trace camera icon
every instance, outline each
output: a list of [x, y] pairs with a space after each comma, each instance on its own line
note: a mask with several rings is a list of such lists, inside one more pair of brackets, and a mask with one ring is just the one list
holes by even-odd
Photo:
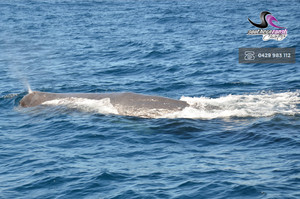
[[253, 51], [245, 51], [244, 54], [245, 54], [244, 59], [245, 60], [255, 60], [255, 52]]

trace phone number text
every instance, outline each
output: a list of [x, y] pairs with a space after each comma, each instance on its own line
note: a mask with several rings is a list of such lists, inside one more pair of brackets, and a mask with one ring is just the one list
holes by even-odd
[[259, 53], [256, 55], [260, 58], [290, 58], [292, 57], [291, 53]]

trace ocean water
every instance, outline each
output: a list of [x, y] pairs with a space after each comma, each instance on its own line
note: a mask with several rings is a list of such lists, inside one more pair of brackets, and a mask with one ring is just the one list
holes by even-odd
[[[159, 0], [69, 1], [35, 0], [27, 1], [5, 0], [0, 3], [0, 198], [55, 198], [59, 199], [70, 198], [177, 198], [241, 198], [300, 199], [300, 68], [299, 64], [300, 24], [300, 1], [233, 1]], [[91, 101], [84, 99], [71, 99], [60, 101], [49, 101], [47, 105], [30, 108], [20, 108], [19, 102], [28, 92], [29, 85], [32, 90], [48, 92], [71, 93], [131, 92], [168, 97], [188, 102], [191, 106], [179, 112], [170, 113], [159, 117], [142, 118], [117, 115], [110, 103], [106, 101]], [[296, 64], [238, 64], [238, 47], [296, 47]], [[246, 31], [256, 28], [248, 22], [248, 18], [259, 23], [259, 13], [268, 10], [278, 21], [279, 26], [288, 27], [288, 36], [282, 41], [263, 41], [261, 36], [249, 36]]]

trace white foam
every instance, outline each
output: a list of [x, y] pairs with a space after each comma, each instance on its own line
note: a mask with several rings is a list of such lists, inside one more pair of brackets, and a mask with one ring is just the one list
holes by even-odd
[[291, 115], [300, 114], [300, 99], [299, 92], [285, 92], [283, 93], [266, 93], [243, 95], [230, 95], [217, 98], [197, 97], [181, 97], [181, 101], [186, 101], [190, 106], [181, 111], [165, 115], [164, 117], [171, 118], [191, 118], [212, 119], [217, 118], [240, 117], [266, 117], [271, 116], [276, 114]]
[[75, 109], [86, 112], [93, 112], [103, 114], [118, 114], [118, 112], [116, 108], [110, 103], [110, 99], [109, 98], [105, 98], [100, 100], [89, 99], [83, 98], [78, 98], [70, 97], [72, 98], [67, 98], [57, 99], [49, 101], [44, 102], [43, 105], [56, 106], [64, 106], [68, 108]]

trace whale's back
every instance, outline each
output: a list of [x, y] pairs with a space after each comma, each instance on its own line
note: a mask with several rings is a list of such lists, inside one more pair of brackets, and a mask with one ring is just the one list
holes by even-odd
[[104, 102], [100, 100], [106, 99], [110, 101], [108, 102], [117, 110], [120, 115], [136, 116], [141, 117], [156, 117], [177, 111], [183, 110], [184, 108], [188, 106], [187, 102], [168, 98], [164, 97], [156, 96], [145, 95], [133, 93], [105, 93], [101, 94], [93, 93], [55, 93], [39, 92], [35, 91], [23, 97], [19, 104], [23, 107], [31, 107], [43, 104], [43, 103], [52, 101], [53, 100], [63, 100], [65, 104], [74, 103], [74, 99], [86, 99], [93, 100], [94, 104], [95, 100], [99, 100], [99, 104]]

